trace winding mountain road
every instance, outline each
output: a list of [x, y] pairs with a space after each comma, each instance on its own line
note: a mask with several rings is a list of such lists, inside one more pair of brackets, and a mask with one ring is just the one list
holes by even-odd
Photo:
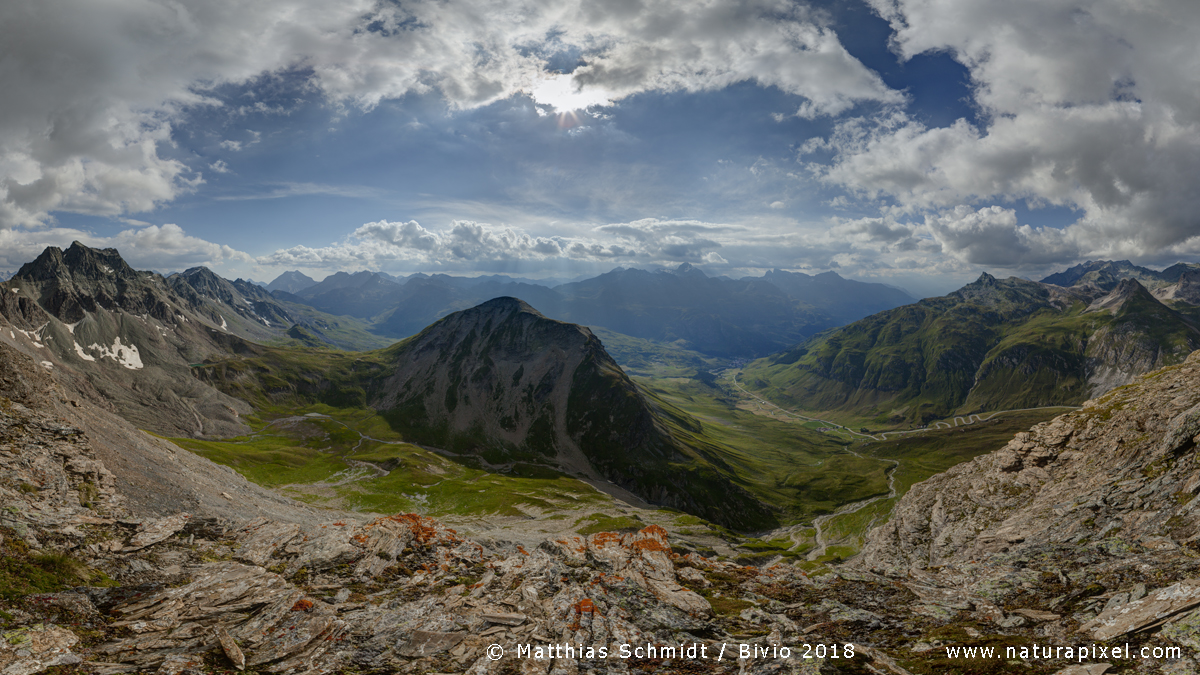
[[[940, 420], [920, 429], [881, 432], [876, 435], [858, 432], [836, 423], [787, 410], [746, 390], [737, 379], [741, 370], [734, 370], [732, 380], [734, 387], [762, 408], [769, 407], [775, 412], [801, 420], [821, 423], [860, 438], [879, 442], [886, 441], [889, 435], [894, 436], [955, 428], [988, 421], [1001, 414], [1052, 409], [1077, 410], [1079, 406], [1048, 406], [1005, 410], [956, 416], [947, 421]], [[824, 555], [828, 547], [822, 525], [833, 518], [857, 512], [878, 501], [896, 497], [895, 474], [901, 463], [897, 460], [870, 457], [879, 461], [892, 463], [891, 469], [887, 469], [889, 494], [845, 504], [832, 513], [814, 518], [812, 526], [815, 530], [816, 547], [807, 553], [806, 560], [813, 561]], [[795, 543], [796, 527], [785, 530], [786, 535]], [[846, 447], [845, 451], [861, 459], [868, 459]]]
[[[900, 465], [898, 460], [875, 458], [870, 458], [892, 463], [892, 467], [887, 469], [889, 494], [876, 496], [857, 502], [846, 504], [830, 514], [819, 516], [813, 520], [813, 526], [815, 530], [816, 547], [806, 555], [806, 559], [812, 561], [817, 559], [824, 554], [829, 544], [825, 541], [822, 527], [825, 522], [835, 517], [856, 512], [878, 501], [894, 498], [896, 494], [895, 483], [895, 474]], [[845, 451], [861, 459], [867, 459], [846, 447]]]

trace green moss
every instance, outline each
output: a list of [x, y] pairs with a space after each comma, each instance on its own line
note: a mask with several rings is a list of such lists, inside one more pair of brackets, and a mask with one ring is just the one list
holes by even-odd
[[724, 596], [718, 597], [706, 597], [715, 614], [723, 616], [738, 616], [744, 610], [753, 606], [753, 603], [739, 598]]
[[80, 561], [67, 554], [55, 553], [31, 554], [19, 539], [11, 539], [16, 533], [6, 529], [3, 533], [5, 537], [3, 548], [0, 552], [0, 598], [11, 600], [34, 593], [49, 593], [84, 584], [102, 586], [116, 585], [113, 581], [101, 572], [92, 570]]

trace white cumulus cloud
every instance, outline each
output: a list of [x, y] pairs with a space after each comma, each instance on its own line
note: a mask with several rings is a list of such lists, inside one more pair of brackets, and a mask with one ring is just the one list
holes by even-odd
[[50, 228], [32, 231], [21, 228], [0, 229], [0, 269], [14, 270], [37, 257], [47, 246], [68, 247], [74, 240], [95, 248], [116, 248], [127, 262], [136, 269], [150, 269], [162, 272], [176, 271], [200, 265], [213, 267], [231, 263], [250, 263], [253, 259], [247, 254], [232, 248], [189, 235], [175, 223], [158, 226], [152, 225], [128, 229], [107, 237], [72, 228]]
[[[988, 0], [871, 0], [895, 31], [892, 46], [904, 58], [927, 52], [947, 52], [969, 69], [973, 100], [979, 111], [978, 127], [963, 119], [947, 127], [930, 128], [897, 109], [873, 117], [841, 121], [824, 146], [835, 152], [832, 166], [811, 165], [817, 175], [860, 196], [893, 201], [903, 212], [930, 214], [929, 225], [943, 243], [972, 261], [1071, 261], [1081, 257], [1123, 256], [1148, 261], [1195, 249], [1200, 197], [1193, 184], [1200, 167], [1200, 52], [1193, 47], [1200, 25], [1200, 5], [1184, 0], [1035, 0], [995, 3]], [[1063, 231], [1017, 226], [1010, 212], [985, 209], [969, 213], [954, 207], [1007, 200], [1080, 209], [1082, 217]], [[808, 144], [806, 152], [823, 144]]]
[[[412, 92], [438, 91], [453, 108], [466, 109], [537, 90], [555, 75], [560, 97], [587, 102], [615, 101], [644, 91], [712, 90], [740, 82], [755, 82], [804, 97], [803, 115], [837, 114], [859, 101], [898, 101], [900, 96], [847, 52], [818, 14], [787, 0], [644, 0], [639, 2], [439, 0], [415, 0], [399, 3], [382, 0], [266, 0], [246, 4], [235, 0], [111, 1], [48, 0], [0, 3], [0, 215], [0, 227], [44, 224], [55, 210], [109, 216], [147, 211], [203, 184], [203, 175], [159, 153], [192, 107], [226, 106], [218, 94], [224, 86], [249, 84], [268, 74], [301, 74], [332, 103], [369, 109]], [[577, 53], [582, 63], [565, 81], [549, 71], [548, 60], [562, 53]], [[219, 145], [235, 152], [254, 142], [229, 139]], [[230, 116], [242, 114], [246, 105], [228, 104]]]

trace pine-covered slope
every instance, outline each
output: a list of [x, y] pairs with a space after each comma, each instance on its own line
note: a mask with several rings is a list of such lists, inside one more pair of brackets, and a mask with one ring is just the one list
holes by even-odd
[[951, 294], [886, 311], [820, 335], [778, 355], [752, 363], [744, 372], [744, 386], [762, 391], [771, 398], [810, 410], [833, 411], [895, 424], [921, 424], [953, 414], [1079, 403], [1158, 367], [1178, 362], [1200, 345], [1200, 333], [1185, 316], [1161, 303], [1134, 279], [1125, 279], [1107, 294], [1095, 286], [1066, 288], [1013, 278], [1002, 280], [987, 275]]

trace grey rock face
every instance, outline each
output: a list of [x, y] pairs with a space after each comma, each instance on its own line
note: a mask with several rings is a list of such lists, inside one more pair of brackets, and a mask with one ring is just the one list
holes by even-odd
[[1178, 548], [1200, 533], [1200, 480], [1195, 449], [1200, 427], [1200, 354], [1193, 354], [1182, 364], [1156, 371], [1075, 411], [1021, 433], [1000, 450], [955, 467], [912, 488], [898, 504], [890, 522], [871, 532], [857, 565], [866, 568], [896, 569], [941, 565], [1039, 545], [1069, 545], [1095, 541], [1114, 535], [1139, 545], [1156, 548]]

